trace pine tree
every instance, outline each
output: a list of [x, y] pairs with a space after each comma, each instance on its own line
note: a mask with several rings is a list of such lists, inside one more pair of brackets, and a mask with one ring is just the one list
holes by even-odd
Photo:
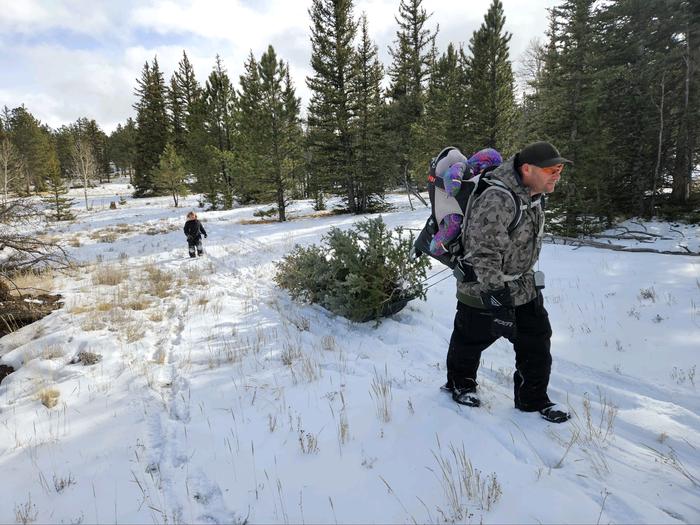
[[159, 166], [154, 172], [154, 182], [160, 194], [166, 192], [172, 196], [174, 202], [174, 206], [178, 207], [180, 197], [187, 194], [189, 190], [186, 181], [187, 175], [182, 158], [178, 154], [174, 144], [168, 142], [159, 161]]
[[352, 129], [354, 156], [355, 209], [360, 214], [383, 204], [384, 195], [389, 182], [386, 175], [389, 167], [383, 141], [383, 130], [384, 106], [381, 84], [384, 74], [383, 68], [378, 58], [377, 45], [370, 40], [366, 15], [362, 14], [360, 21], [360, 38], [354, 60], [354, 73], [352, 83], [352, 99], [353, 111], [356, 116]]
[[269, 180], [272, 176], [268, 169], [267, 162], [262, 161], [267, 158], [266, 144], [264, 138], [267, 131], [264, 127], [268, 124], [263, 120], [264, 105], [260, 74], [260, 65], [251, 51], [244, 65], [244, 74], [239, 77], [240, 90], [237, 95], [238, 109], [238, 122], [240, 133], [237, 148], [237, 161], [246, 175], [240, 179], [237, 190], [240, 198], [243, 202], [251, 202], [265, 200], [265, 192], [269, 200], [271, 193], [270, 185], [260, 184], [260, 180]]
[[469, 128], [467, 151], [472, 151], [486, 147], [495, 148], [506, 156], [514, 152], [514, 140], [516, 120], [516, 109], [514, 93], [514, 79], [509, 54], [509, 43], [512, 35], [504, 30], [505, 17], [501, 0], [493, 0], [479, 29], [474, 32], [469, 44], [470, 56], [467, 61], [467, 73], [470, 81], [468, 94]]
[[415, 124], [420, 121], [424, 111], [425, 93], [436, 54], [435, 44], [438, 28], [434, 30], [427, 28], [429, 16], [422, 6], [422, 0], [401, 0], [399, 7], [399, 14], [396, 21], [399, 26], [393, 46], [389, 50], [392, 60], [389, 72], [391, 82], [388, 91], [390, 102], [387, 114], [387, 134], [393, 153], [393, 157], [400, 160], [396, 163], [395, 182], [403, 181], [404, 175], [414, 170], [420, 172], [422, 164], [412, 167], [410, 158], [416, 144], [416, 139], [412, 133]]
[[413, 165], [419, 170], [422, 166], [427, 172], [427, 162], [446, 146], [455, 146], [468, 155], [467, 147], [472, 144], [467, 137], [467, 95], [468, 80], [465, 69], [464, 56], [450, 43], [445, 53], [434, 63], [426, 96], [425, 111], [419, 122], [414, 125], [415, 146], [411, 156]]
[[259, 66], [262, 107], [261, 124], [266, 131], [264, 143], [268, 151], [267, 171], [272, 175], [274, 195], [277, 205], [279, 221], [285, 221], [292, 170], [298, 153], [293, 146], [299, 142], [297, 136], [300, 131], [299, 124], [299, 103], [292, 84], [288, 65], [278, 59], [273, 47], [269, 46], [267, 52], [262, 55]]
[[597, 31], [592, 11], [592, 0], [566, 0], [550, 12], [549, 44], [543, 52], [544, 68], [535, 88], [530, 126], [533, 140], [548, 140], [554, 143], [565, 156], [574, 161], [574, 166], [566, 168], [556, 192], [551, 198], [551, 210], [564, 216], [565, 233], [575, 233], [580, 230], [589, 228], [590, 218], [603, 215], [605, 211], [610, 209], [608, 195], [608, 173], [603, 173], [595, 167], [600, 156], [600, 135], [606, 132], [595, 127], [599, 120], [594, 113], [596, 108], [594, 49]]
[[95, 174], [100, 183], [105, 179], [109, 181], [110, 168], [107, 147], [107, 137], [94, 119], [81, 118], [78, 122], [80, 126], [81, 132], [91, 145], [96, 161], [96, 169]]
[[134, 106], [137, 112], [136, 152], [134, 181], [135, 191], [134, 196], [139, 197], [154, 194], [155, 190], [152, 171], [157, 167], [162, 153], [169, 138], [168, 119], [166, 108], [166, 87], [156, 57], [151, 67], [147, 61], [143, 68], [141, 78], [136, 81], [138, 85], [135, 94], [140, 98]]
[[136, 126], [134, 121], [129, 117], [124, 125], [118, 124], [116, 129], [109, 137], [108, 142], [109, 158], [115, 165], [118, 171], [122, 173], [126, 172], [129, 176], [131, 181], [136, 157]]
[[196, 180], [196, 186], [199, 191], [206, 191], [208, 182], [214, 178], [210, 175], [218, 169], [212, 165], [212, 153], [207, 150], [207, 146], [214, 146], [217, 142], [208, 135], [206, 128], [206, 106], [204, 98], [204, 92], [196, 77], [193, 67], [184, 49], [183, 55], [173, 76], [174, 84], [171, 89], [176, 92], [176, 97], [172, 104], [178, 104], [183, 137], [180, 141], [174, 140], [175, 145], [178, 150], [178, 154], [182, 156], [187, 171], [193, 174]]
[[169, 87], [167, 90], [167, 105], [169, 121], [169, 126], [172, 132], [172, 143], [179, 153], [184, 153], [186, 146], [186, 138], [185, 109], [182, 103], [182, 95], [174, 74], [171, 78]]
[[[672, 13], [674, 8], [663, 0], [622, 0], [608, 6], [602, 6], [597, 13], [598, 31], [596, 55], [600, 52], [604, 53], [594, 65], [596, 71], [595, 122], [598, 129], [592, 138], [601, 145], [592, 157], [588, 175], [592, 175], [602, 162], [606, 167], [606, 173], [600, 183], [609, 200], [606, 215], [610, 218], [611, 213], [642, 215], [649, 212], [647, 196], [655, 184], [656, 165], [659, 158], [659, 106], [662, 81], [667, 93], [673, 89], [674, 77], [676, 93], [682, 92], [680, 79], [677, 73], [683, 59], [678, 55], [677, 36]], [[666, 172], [669, 168], [662, 164], [657, 171]], [[667, 146], [662, 144], [662, 155]]]
[[42, 199], [49, 211], [49, 216], [51, 220], [58, 221], [73, 220], [75, 217], [71, 210], [71, 207], [73, 203], [72, 199], [65, 197], [68, 191], [66, 187], [65, 180], [61, 177], [57, 159], [54, 157], [56, 164], [50, 176], [47, 181], [47, 187], [49, 195]]
[[219, 162], [216, 171], [207, 173], [211, 175], [206, 182], [206, 196], [214, 209], [219, 208], [228, 209], [232, 208], [235, 185], [235, 179], [240, 178], [241, 174], [238, 169], [233, 148], [235, 139], [235, 125], [236, 95], [221, 58], [217, 55], [214, 69], [210, 74], [205, 84], [205, 124], [209, 137], [214, 145], [209, 147], [212, 155]]
[[284, 145], [285, 159], [284, 164], [288, 182], [288, 188], [291, 198], [308, 198], [306, 179], [307, 173], [305, 169], [304, 149], [305, 139], [301, 116], [301, 100], [296, 94], [296, 89], [291, 78], [289, 64], [287, 64], [282, 93], [284, 112]]
[[240, 77], [241, 90], [238, 96], [239, 108], [240, 139], [239, 146], [241, 162], [247, 174], [243, 177], [242, 192], [255, 201], [276, 201], [279, 221], [285, 221], [289, 194], [297, 171], [301, 163], [301, 131], [299, 114], [300, 104], [291, 81], [288, 65], [278, 59], [274, 47], [270, 46], [258, 62], [251, 53], [245, 65], [245, 74]]
[[38, 121], [25, 107], [23, 106], [11, 110], [8, 120], [9, 124], [8, 128], [11, 139], [21, 159], [22, 185], [22, 192], [29, 196], [32, 190], [38, 193], [44, 190], [45, 182], [50, 176], [50, 156], [54, 151], [54, 147], [49, 130]]
[[700, 121], [700, 6], [697, 1], [687, 0], [676, 1], [675, 10], [676, 16], [671, 18], [675, 20], [675, 33], [682, 37], [675, 41], [683, 61], [674, 60], [682, 72], [682, 88], [676, 95], [676, 103], [680, 114], [675, 142], [675, 161], [672, 168], [671, 201], [676, 204], [689, 205], [693, 167], [698, 165], [700, 152], [697, 121]]
[[307, 78], [307, 85], [312, 92], [308, 110], [308, 135], [309, 169], [312, 175], [313, 191], [317, 209], [323, 207], [323, 192], [341, 193], [351, 213], [357, 213], [355, 189], [353, 178], [353, 156], [351, 128], [352, 113], [351, 88], [353, 80], [353, 43], [357, 27], [352, 15], [352, 0], [313, 0], [309, 12], [311, 19], [311, 41], [312, 47], [311, 64], [313, 75]]

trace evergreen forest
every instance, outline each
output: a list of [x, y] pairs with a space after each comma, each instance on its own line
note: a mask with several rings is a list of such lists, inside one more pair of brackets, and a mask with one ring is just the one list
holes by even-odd
[[[528, 143], [547, 139], [576, 164], [567, 168], [546, 210], [556, 231], [566, 234], [591, 233], [628, 217], [700, 221], [700, 2], [692, 0], [563, 0], [548, 12], [548, 27], [531, 39], [524, 57], [511, 57], [506, 16], [501, 0], [493, 1], [466, 45], [437, 48], [438, 25], [420, 0], [397, 0], [394, 37], [389, 49], [390, 63], [382, 64], [365, 13], [357, 13], [353, 0], [313, 0], [309, 11], [310, 77], [292, 79], [289, 64], [271, 45], [260, 57], [251, 52], [238, 79], [229, 76], [224, 57], [215, 56], [209, 77], [198, 79], [185, 49], [169, 80], [156, 56], [135, 73], [133, 115], [107, 135], [93, 118], [82, 117], [55, 130], [40, 122], [27, 107], [3, 108], [0, 115], [0, 182], [3, 202], [11, 196], [42, 194], [56, 221], [72, 218], [63, 196], [68, 188], [106, 181], [116, 174], [129, 175], [136, 196], [172, 195], [177, 207], [178, 197], [189, 192], [201, 193], [208, 209], [229, 209], [237, 204], [270, 203], [279, 222], [287, 218], [286, 208], [293, 199], [312, 199], [317, 210], [325, 209], [329, 197], [341, 197], [346, 212], [360, 214], [385, 210], [385, 193], [409, 186], [424, 189], [428, 162], [443, 146], [457, 146], [467, 155], [486, 147], [497, 148], [506, 158]], [[304, 108], [295, 87], [304, 82], [312, 94]]]

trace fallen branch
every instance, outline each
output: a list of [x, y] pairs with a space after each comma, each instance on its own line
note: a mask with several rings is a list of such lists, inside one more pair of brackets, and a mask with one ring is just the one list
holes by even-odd
[[653, 253], [671, 255], [700, 256], [700, 253], [690, 251], [687, 247], [683, 246], [684, 251], [664, 250], [660, 250], [649, 248], [645, 248], [629, 247], [587, 239], [582, 239], [578, 238], [561, 236], [549, 234], [545, 236], [545, 240], [553, 244], [571, 245], [577, 248], [584, 246], [623, 252], [638, 253]]

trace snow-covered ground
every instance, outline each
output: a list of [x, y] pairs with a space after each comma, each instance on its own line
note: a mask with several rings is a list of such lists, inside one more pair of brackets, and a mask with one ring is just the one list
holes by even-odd
[[[568, 424], [556, 425], [512, 408], [513, 349], [501, 341], [485, 352], [479, 378], [484, 406], [475, 409], [459, 406], [438, 389], [445, 376], [444, 362], [456, 304], [453, 279], [434, 264], [427, 302], [417, 301], [380, 325], [351, 323], [315, 306], [296, 304], [272, 283], [277, 263], [295, 244], [317, 243], [330, 226], [349, 227], [357, 218], [349, 216], [310, 217], [310, 202], [295, 203], [287, 224], [247, 224], [257, 207], [199, 213], [208, 234], [205, 258], [189, 260], [182, 228], [186, 211], [197, 206], [196, 196], [176, 210], [168, 198], [132, 200], [125, 184], [91, 189], [92, 211], [86, 211], [76, 190], [77, 222], [52, 227], [52, 232], [85, 267], [55, 282], [66, 303], [63, 309], [0, 340], [0, 362], [18, 368], [0, 385], [0, 522], [78, 523], [223, 522], [276, 523], [695, 523], [700, 522], [700, 378], [695, 376], [700, 351], [700, 258], [545, 244], [539, 266], [547, 275], [546, 302], [553, 328], [551, 398], [569, 405], [575, 416]], [[625, 225], [632, 230], [649, 229], [657, 249], [700, 249], [700, 228], [649, 223]], [[392, 196], [397, 211], [382, 216], [391, 227], [421, 228], [426, 216], [425, 207], [411, 212], [405, 195]], [[80, 351], [103, 355], [96, 365], [70, 364]], [[49, 410], [39, 400], [53, 388], [59, 394], [57, 406]], [[107, 206], [121, 195], [127, 200], [112, 211]]]

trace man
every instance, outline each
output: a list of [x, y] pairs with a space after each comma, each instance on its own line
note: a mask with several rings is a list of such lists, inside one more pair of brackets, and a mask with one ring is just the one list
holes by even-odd
[[539, 412], [544, 419], [558, 423], [568, 420], [571, 414], [548, 398], [547, 390], [551, 368], [550, 340], [552, 333], [541, 291], [544, 286], [542, 272], [533, 272], [540, 253], [544, 223], [542, 200], [544, 194], [553, 192], [565, 165], [573, 162], [561, 157], [555, 146], [546, 142], [537, 142], [527, 146], [490, 173], [489, 178], [495, 182], [476, 198], [463, 233], [464, 257], [460, 264], [469, 277], [457, 284], [457, 309], [447, 357], [447, 383], [443, 388], [450, 391], [456, 403], [475, 407], [480, 405], [476, 382], [481, 353], [502, 336], [512, 341], [516, 356], [516, 370], [514, 374], [514, 407], [527, 412]]

